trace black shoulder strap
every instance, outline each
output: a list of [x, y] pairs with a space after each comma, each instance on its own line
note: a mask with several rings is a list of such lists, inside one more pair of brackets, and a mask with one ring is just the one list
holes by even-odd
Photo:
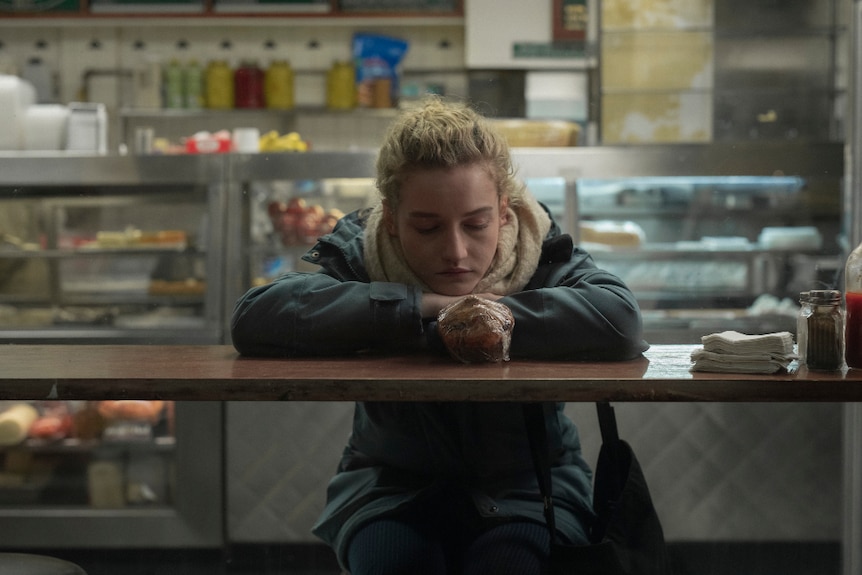
[[619, 440], [619, 435], [613, 406], [608, 401], [596, 402], [599, 425], [603, 443], [611, 443]]
[[[545, 519], [548, 527], [552, 543], [556, 537], [555, 521], [552, 496], [551, 465], [545, 420], [547, 414], [555, 413], [556, 407], [555, 403], [524, 403], [523, 411], [531, 452], [534, 467], [543, 501]], [[608, 401], [596, 402], [599, 425], [603, 442], [612, 442], [618, 440], [618, 431], [613, 407]]]
[[524, 403], [523, 410], [533, 464], [543, 502], [543, 511], [550, 534], [552, 543], [555, 539], [556, 535], [554, 511], [553, 507], [549, 452], [549, 448], [545, 423], [545, 403]]

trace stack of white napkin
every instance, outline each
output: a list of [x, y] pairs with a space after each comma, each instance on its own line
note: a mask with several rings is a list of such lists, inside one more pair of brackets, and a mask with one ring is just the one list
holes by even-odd
[[773, 373], [785, 369], [797, 356], [794, 352], [793, 336], [789, 331], [755, 335], [750, 335], [732, 331], [726, 331], [701, 337], [704, 346], [693, 351], [691, 355], [692, 364], [691, 371], [698, 371], [765, 374]]

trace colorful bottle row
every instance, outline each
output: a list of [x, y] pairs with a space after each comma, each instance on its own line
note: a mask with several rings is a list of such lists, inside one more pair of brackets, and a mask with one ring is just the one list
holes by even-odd
[[294, 73], [287, 60], [274, 60], [264, 72], [253, 60], [243, 61], [235, 71], [223, 60], [211, 61], [204, 70], [194, 59], [184, 66], [175, 58], [164, 68], [163, 97], [165, 109], [253, 109], [257, 108], [290, 109], [294, 107]]

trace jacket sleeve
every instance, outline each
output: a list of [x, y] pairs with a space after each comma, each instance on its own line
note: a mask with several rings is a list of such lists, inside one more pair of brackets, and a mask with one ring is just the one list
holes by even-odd
[[287, 274], [270, 284], [249, 290], [235, 305], [231, 325], [232, 343], [240, 353], [247, 355], [318, 355], [351, 353], [377, 348], [392, 350], [423, 346], [424, 340], [420, 308], [420, 291], [416, 288], [395, 283], [377, 282], [340, 281], [324, 273], [296, 273]]
[[568, 261], [554, 264], [544, 263], [525, 291], [512, 294], [501, 299], [512, 310], [515, 321], [510, 352], [512, 357], [541, 359], [596, 360], [620, 360], [634, 358], [649, 347], [642, 338], [642, 320], [638, 304], [633, 294], [621, 279], [610, 273], [597, 268], [588, 254], [578, 248], [573, 251], [569, 242]]

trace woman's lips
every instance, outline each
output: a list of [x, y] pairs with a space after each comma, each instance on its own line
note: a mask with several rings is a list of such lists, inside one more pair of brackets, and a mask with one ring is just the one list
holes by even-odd
[[471, 270], [463, 268], [451, 268], [453, 269], [448, 269], [441, 272], [438, 274], [445, 277], [449, 277], [456, 278], [461, 277], [471, 272]]

